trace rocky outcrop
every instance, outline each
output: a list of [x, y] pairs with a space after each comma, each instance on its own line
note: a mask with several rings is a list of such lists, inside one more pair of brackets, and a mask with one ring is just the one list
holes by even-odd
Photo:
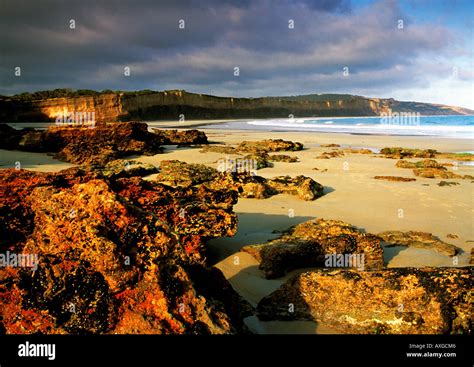
[[161, 138], [160, 139], [164, 145], [181, 145], [204, 144], [208, 144], [208, 140], [206, 134], [202, 131], [194, 129], [188, 130], [181, 130], [179, 131], [175, 129], [174, 130], [162, 129], [153, 128], [152, 131]]
[[[61, 160], [76, 164], [93, 165], [105, 165], [110, 161], [130, 155], [136, 154], [153, 155], [161, 152], [162, 139], [157, 135], [149, 132], [146, 123], [131, 122], [127, 123], [121, 123], [101, 124], [94, 127], [72, 126], [51, 126], [45, 131], [37, 131], [26, 129], [20, 131], [14, 130], [0, 130], [0, 140], [12, 139], [13, 143], [7, 144], [7, 148], [28, 151], [57, 153], [56, 157]], [[19, 134], [20, 138], [16, 139]]]
[[200, 151], [201, 153], [205, 153], [210, 152], [214, 153], [233, 154], [239, 154], [239, 153], [236, 148], [230, 146], [224, 145], [208, 145], [203, 147]]
[[320, 147], [322, 147], [337, 148], [341, 146], [339, 144], [331, 143], [329, 144], [320, 144]]
[[453, 245], [444, 242], [430, 233], [415, 231], [401, 232], [403, 231], [386, 231], [378, 234], [381, 239], [386, 242], [385, 246], [389, 247], [394, 246], [403, 246], [427, 249], [431, 249], [447, 256], [454, 256], [460, 253], [460, 249]]
[[397, 167], [404, 168], [408, 168], [413, 169], [413, 173], [417, 176], [425, 178], [432, 178], [457, 179], [455, 178], [464, 179], [472, 179], [474, 176], [466, 175], [462, 176], [449, 171], [447, 169], [445, 166], [447, 164], [439, 164], [436, 160], [428, 159], [423, 159], [425, 160], [415, 162], [411, 162], [404, 160], [399, 160], [396, 164]]
[[440, 181], [437, 185], [441, 187], [448, 186], [448, 187], [451, 186], [455, 186], [460, 184], [458, 182], [446, 181]]
[[444, 168], [421, 168], [415, 169], [414, 168], [413, 173], [417, 176], [425, 178], [433, 178], [454, 179], [473, 179], [474, 177], [470, 175], [459, 175], [454, 173], [447, 170], [443, 167]]
[[248, 152], [252, 153], [264, 151], [265, 152], [296, 151], [299, 151], [303, 149], [303, 145], [301, 143], [297, 142], [286, 141], [281, 139], [267, 139], [260, 141], [244, 141], [239, 144], [236, 149], [241, 152]]
[[314, 200], [324, 195], [324, 189], [322, 185], [310, 178], [302, 175], [293, 178], [289, 176], [281, 176], [272, 178], [267, 180], [267, 184], [273, 189], [279, 193], [283, 193], [293, 195], [298, 197], [303, 200], [309, 201]]
[[299, 176], [292, 178], [289, 176], [284, 176], [268, 179], [255, 175], [251, 172], [245, 170], [241, 171], [232, 169], [220, 171], [202, 164], [191, 164], [175, 160], [170, 161], [162, 161], [160, 167], [160, 172], [156, 177], [156, 181], [161, 182], [175, 186], [190, 186], [202, 184], [214, 190], [234, 190], [239, 193], [239, 197], [250, 198], [264, 199], [274, 195], [282, 193], [298, 196], [301, 200], [314, 200], [320, 197], [324, 194], [322, 185], [310, 178], [305, 176]]
[[384, 155], [387, 158], [397, 159], [410, 158], [434, 158], [438, 152], [432, 149], [423, 150], [419, 149], [413, 149], [398, 147], [388, 147], [381, 149], [380, 154]]
[[343, 151], [335, 150], [334, 151], [326, 152], [321, 153], [319, 156], [315, 157], [317, 159], [325, 159], [336, 158], [344, 156], [344, 152]]
[[288, 155], [280, 154], [276, 154], [272, 155], [269, 155], [269, 156], [268, 160], [272, 162], [280, 162], [293, 163], [298, 162], [298, 157], [293, 157]]
[[404, 160], [400, 160], [396, 163], [396, 167], [403, 168], [417, 169], [422, 168], [434, 168], [444, 170], [446, 170], [446, 168], [435, 160], [429, 159], [423, 159], [425, 160], [415, 162], [411, 162]]
[[235, 293], [218, 270], [206, 268], [203, 244], [206, 239], [235, 234], [237, 217], [231, 211], [237, 197], [232, 191], [213, 191], [204, 187], [198, 188], [178, 189], [142, 180], [138, 177], [112, 179], [104, 178], [98, 171], [84, 172], [79, 167], [53, 174], [34, 173], [22, 170], [0, 170], [1, 192], [0, 219], [3, 223], [0, 250], [37, 256], [34, 271], [28, 267], [0, 267], [0, 329], [8, 333], [70, 333], [77, 334], [100, 333], [232, 333], [245, 331], [242, 318], [251, 310]]
[[323, 323], [343, 333], [381, 334], [472, 334], [473, 320], [472, 321], [473, 308], [471, 287], [472, 268], [396, 268], [366, 272], [361, 272], [354, 270], [314, 270], [293, 277], [277, 290], [260, 301], [257, 308], [257, 316], [262, 320], [309, 320]]
[[174, 186], [190, 186], [214, 180], [218, 176], [219, 172], [215, 169], [202, 164], [193, 164], [184, 162], [177, 160], [163, 160], [160, 164], [160, 171], [156, 178], [157, 181]]
[[241, 250], [249, 253], [260, 262], [260, 267], [265, 273], [267, 279], [282, 277], [289, 270], [308, 267], [328, 267], [327, 255], [344, 255], [349, 254], [363, 256], [362, 263], [357, 264], [362, 270], [373, 269], [379, 269], [383, 267], [383, 251], [378, 237], [370, 234], [364, 234], [355, 227], [341, 221], [318, 219], [305, 222], [292, 228], [281, 236], [264, 244], [245, 246]]
[[417, 180], [415, 178], [411, 178], [396, 176], [374, 176], [374, 179], [380, 180], [384, 180], [398, 182], [412, 182]]

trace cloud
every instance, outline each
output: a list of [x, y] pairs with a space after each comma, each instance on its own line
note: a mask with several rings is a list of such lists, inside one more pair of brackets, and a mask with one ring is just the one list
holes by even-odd
[[[240, 1], [225, 0], [199, 1], [195, 0], [173, 1], [87, 1], [66, 3], [61, 1], [24, 2], [4, 0], [0, 30], [1, 59], [0, 64], [0, 94], [4, 94], [58, 87], [102, 89], [150, 89], [183, 88], [204, 93], [248, 96], [330, 92], [342, 92], [374, 95], [378, 93], [389, 95], [399, 89], [425, 86], [440, 75], [436, 65], [441, 61], [450, 70], [450, 52], [466, 55], [464, 46], [456, 33], [441, 24], [420, 23], [403, 12], [395, 0], [383, 0], [366, 7], [356, 7], [348, 1], [310, 0], [273, 2], [268, 0]], [[461, 64], [459, 76], [461, 82], [472, 83], [472, 75]], [[22, 66], [22, 77], [14, 77], [14, 66]], [[122, 72], [126, 66], [131, 67], [131, 76], [126, 78]], [[69, 29], [70, 19], [75, 19], [76, 29]], [[240, 76], [234, 76], [234, 67], [240, 67]], [[345, 66], [351, 73], [346, 78], [342, 73]], [[178, 28], [180, 19], [185, 21], [185, 29]], [[403, 20], [403, 29], [399, 29], [399, 20]], [[289, 20], [295, 25], [289, 29]]]

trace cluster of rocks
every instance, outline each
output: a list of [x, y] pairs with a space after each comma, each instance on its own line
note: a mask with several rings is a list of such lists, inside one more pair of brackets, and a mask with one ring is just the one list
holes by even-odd
[[447, 169], [445, 164], [439, 164], [436, 160], [430, 159], [425, 159], [420, 161], [415, 162], [411, 162], [404, 160], [400, 160], [396, 163], [396, 167], [403, 168], [408, 168], [413, 169], [413, 173], [417, 176], [425, 178], [432, 178], [455, 179], [474, 179], [474, 176], [468, 175], [459, 175], [452, 172]]
[[387, 158], [397, 159], [410, 158], [434, 158], [438, 152], [433, 149], [428, 149], [424, 150], [420, 149], [413, 149], [398, 147], [388, 147], [381, 149], [380, 154], [384, 155]]
[[154, 155], [162, 152], [161, 146], [165, 144], [207, 144], [207, 137], [203, 132], [196, 130], [181, 131], [173, 130], [163, 130], [155, 129], [155, 133], [149, 132], [147, 124], [138, 122], [116, 122], [99, 124], [95, 126], [52, 126], [43, 131], [27, 128], [28, 129], [17, 130], [5, 124], [0, 124], [0, 145], [5, 149], [13, 149], [26, 151], [56, 153], [56, 159], [80, 165], [104, 165], [113, 160], [136, 154], [145, 155]]
[[233, 190], [213, 190], [204, 186], [197, 187], [175, 188], [160, 183], [145, 181], [128, 170], [126, 178], [119, 174], [105, 175], [100, 170], [86, 170], [75, 167], [58, 173], [50, 174], [11, 169], [0, 171], [0, 252], [37, 256], [35, 266], [0, 267], [0, 333], [60, 333], [86, 334], [91, 333], [198, 333], [228, 333], [245, 332], [243, 317], [250, 314], [252, 308], [240, 299], [218, 269], [206, 267], [205, 241], [212, 238], [233, 235], [236, 231], [237, 218], [231, 210], [238, 197]]
[[[365, 233], [353, 226], [341, 221], [318, 219], [300, 224], [290, 229], [277, 238], [264, 244], [246, 246], [241, 249], [256, 258], [268, 279], [280, 277], [290, 270], [312, 267], [317, 268], [293, 276], [278, 289], [262, 299], [257, 306], [257, 317], [264, 321], [289, 320], [306, 320], [320, 322], [342, 333], [406, 333], [411, 334], [472, 333], [472, 297], [470, 284], [472, 277], [472, 268], [426, 268], [418, 269], [408, 268], [388, 269], [384, 267], [383, 247], [398, 246], [408, 246], [432, 249], [448, 256], [455, 256], [460, 253], [460, 249], [441, 240], [429, 233], [411, 231], [407, 232], [389, 231], [376, 235]], [[333, 256], [340, 259], [328, 262]]]
[[202, 131], [194, 129], [187, 130], [165, 129], [152, 128], [152, 131], [158, 136], [159, 136], [163, 145], [177, 145], [182, 146], [193, 145], [208, 144], [208, 139], [205, 133]]
[[165, 160], [160, 163], [160, 171], [154, 180], [175, 186], [182, 186], [186, 187], [194, 185], [202, 184], [212, 189], [221, 189], [234, 190], [239, 193], [239, 197], [249, 198], [264, 199], [280, 193], [284, 193], [296, 196], [304, 200], [314, 200], [323, 195], [324, 191], [323, 186], [312, 179], [305, 176], [289, 177], [291, 176], [281, 176], [268, 179], [252, 174], [252, 172], [245, 171], [239, 172], [234, 170], [220, 171], [202, 164], [192, 164], [176, 160]]
[[243, 162], [254, 161], [256, 169], [272, 167], [272, 162], [280, 162], [293, 163], [298, 162], [298, 158], [296, 157], [283, 154], [268, 154], [273, 152], [292, 151], [299, 151], [303, 149], [303, 145], [297, 142], [287, 141], [280, 139], [266, 139], [268, 140], [256, 141], [243, 141], [235, 147], [224, 145], [207, 145], [199, 152], [204, 153], [210, 152], [221, 153], [228, 155], [245, 155], [241, 157], [235, 158], [237, 165], [239, 161]]
[[315, 158], [317, 159], [326, 159], [343, 157], [344, 156], [344, 152], [340, 150], [333, 150], [335, 151], [325, 152], [321, 153], [320, 155]]
[[264, 244], [245, 246], [242, 251], [250, 253], [260, 262], [260, 266], [268, 279], [281, 277], [288, 271], [295, 269], [309, 267], [325, 267], [326, 254], [364, 254], [365, 261], [364, 266], [369, 269], [378, 269], [383, 267], [383, 251], [380, 245], [380, 239], [373, 235], [363, 233], [353, 226], [342, 221], [318, 219], [299, 224], [279, 237]]

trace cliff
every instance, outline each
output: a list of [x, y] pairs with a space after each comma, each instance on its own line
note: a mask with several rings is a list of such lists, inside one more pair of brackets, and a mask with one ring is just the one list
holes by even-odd
[[179, 90], [158, 92], [152, 91], [128, 92], [119, 92], [107, 91], [101, 92], [87, 91], [80, 93], [66, 90], [30, 94], [23, 94], [10, 97], [0, 96], [0, 122], [52, 121], [61, 115], [78, 112], [95, 112], [95, 121], [125, 121], [137, 119], [148, 120], [178, 119], [181, 114], [187, 119], [246, 118], [272, 118], [276, 117], [287, 118], [290, 114], [296, 117], [337, 116], [373, 116], [393, 112], [417, 112], [423, 115], [457, 115], [474, 114], [474, 111], [457, 107], [414, 102], [402, 102], [391, 99], [370, 98], [340, 94], [328, 94], [287, 97], [242, 98], [222, 97], [191, 93]]

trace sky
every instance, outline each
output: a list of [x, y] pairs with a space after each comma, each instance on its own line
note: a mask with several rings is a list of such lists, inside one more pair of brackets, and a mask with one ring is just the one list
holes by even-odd
[[318, 93], [345, 93], [374, 97], [455, 105], [474, 109], [473, 23], [474, 1], [470, 0], [292, 0], [81, 0], [0, 0], [0, 94], [5, 95], [58, 88], [105, 90], [184, 89], [191, 92], [225, 96], [248, 97], [294, 95]]

